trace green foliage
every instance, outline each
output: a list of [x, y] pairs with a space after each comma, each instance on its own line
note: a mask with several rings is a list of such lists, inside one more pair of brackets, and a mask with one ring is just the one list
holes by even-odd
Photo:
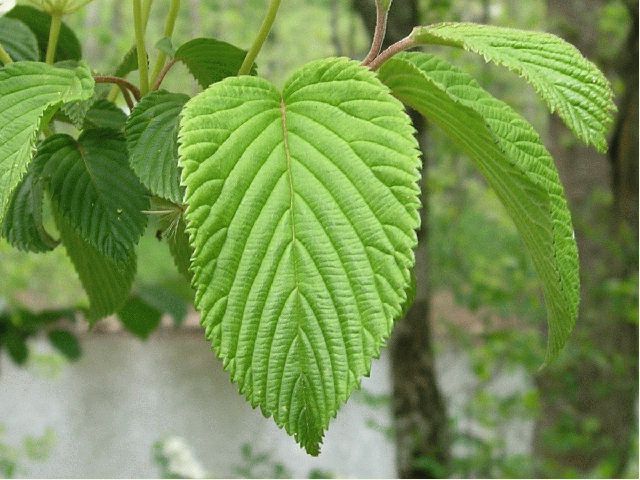
[[70, 331], [59, 329], [48, 332], [48, 339], [53, 346], [70, 361], [76, 361], [81, 357], [82, 351], [80, 344], [76, 337]]
[[[329, 421], [366, 373], [405, 303], [419, 219], [419, 167], [417, 145], [402, 107], [367, 69], [342, 58], [314, 62], [294, 74], [281, 93], [265, 80], [250, 77], [230, 78], [213, 86], [186, 104], [180, 131], [180, 157], [186, 189], [187, 227], [195, 250], [192, 263], [197, 307], [202, 313], [206, 333], [244, 395], [293, 435], [311, 454], [318, 454], [318, 446]], [[332, 365], [330, 375], [323, 365]]]
[[29, 27], [19, 20], [5, 17], [0, 17], [0, 43], [6, 50], [14, 61], [38, 61], [40, 54], [37, 39]]
[[558, 37], [547, 33], [522, 31], [513, 29], [466, 23], [447, 23], [424, 27], [417, 27], [410, 37], [420, 44], [438, 44], [458, 47], [482, 55], [486, 61], [501, 65], [518, 74], [528, 81], [547, 104], [550, 110], [557, 113], [578, 138], [604, 152], [607, 148], [606, 136], [613, 121], [612, 114], [615, 110], [612, 91], [609, 82], [594, 64], [585, 59], [577, 49]]
[[73, 70], [58, 68], [36, 62], [17, 62], [0, 69], [0, 145], [0, 221], [3, 219], [12, 193], [25, 173], [33, 155], [35, 143], [43, 117], [52, 115], [62, 103], [88, 99], [93, 93], [94, 83], [87, 66], [82, 64]]
[[[570, 217], [559, 178], [552, 159], [534, 129], [508, 106], [490, 95], [478, 85], [476, 81], [456, 68], [434, 57], [418, 53], [401, 54], [385, 64], [380, 73], [381, 78], [403, 102], [413, 107], [444, 130], [453, 141], [474, 160], [510, 214], [528, 248], [543, 283], [549, 315], [548, 361], [553, 359], [563, 346], [575, 323], [579, 298], [577, 250]], [[507, 123], [510, 129], [503, 129]]]
[[86, 113], [83, 120], [83, 130], [96, 129], [109, 129], [119, 131], [125, 130], [124, 129], [127, 118], [126, 114], [118, 107], [113, 103], [104, 99], [97, 99], [90, 107]]
[[162, 90], [150, 93], [136, 106], [126, 123], [126, 136], [130, 165], [140, 180], [149, 190], [152, 194], [180, 204], [183, 196], [179, 183], [179, 176], [177, 154], [177, 130], [180, 113], [185, 103], [189, 100], [188, 96], [180, 94], [173, 94]]
[[144, 340], [157, 328], [160, 323], [162, 312], [137, 297], [131, 297], [123, 307], [118, 312], [118, 317], [125, 328], [138, 337]]
[[[189, 41], [175, 51], [175, 59], [184, 63], [197, 81], [204, 88], [227, 77], [236, 75], [246, 55], [246, 51], [240, 49], [229, 43], [209, 38], [200, 38]], [[256, 68], [254, 64], [251, 74], [255, 74]]]
[[[17, 19], [28, 26], [35, 36], [39, 47], [41, 61], [45, 58], [49, 38], [49, 34], [51, 22], [51, 16], [46, 13], [32, 7], [19, 5], [7, 13], [6, 17]], [[62, 24], [56, 51], [56, 58], [58, 61], [71, 60], [80, 60], [82, 56], [81, 46], [74, 32], [63, 22]]]

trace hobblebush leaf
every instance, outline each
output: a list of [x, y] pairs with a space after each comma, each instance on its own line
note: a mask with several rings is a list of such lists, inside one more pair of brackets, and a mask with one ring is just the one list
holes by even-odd
[[[6, 14], [6, 17], [13, 18], [19, 20], [28, 26], [37, 38], [40, 54], [40, 59], [45, 59], [48, 42], [51, 19], [50, 15], [35, 8], [27, 6], [21, 6], [19, 5]], [[56, 60], [60, 61], [67, 60], [80, 60], [82, 56], [81, 46], [74, 32], [63, 22], [60, 31], [56, 52]]]
[[146, 225], [146, 217], [143, 212], [148, 208], [148, 201], [143, 188], [128, 165], [125, 141], [121, 134], [111, 130], [86, 130], [77, 140], [61, 133], [50, 137], [41, 144], [35, 161], [58, 209], [78, 234], [99, 252], [117, 263], [127, 263]]
[[139, 338], [146, 340], [152, 332], [156, 330], [160, 324], [162, 314], [158, 309], [144, 301], [140, 298], [135, 296], [130, 298], [118, 313], [118, 317], [125, 328]]
[[180, 113], [184, 105], [190, 99], [187, 95], [171, 93], [163, 90], [153, 92], [143, 98], [134, 109], [127, 121], [125, 128], [130, 165], [141, 181], [153, 194], [177, 203], [182, 203], [182, 190], [179, 183], [179, 176], [177, 154], [177, 130]]
[[156, 48], [167, 55], [168, 57], [173, 58], [175, 57], [176, 51], [175, 47], [173, 46], [172, 39], [168, 37], [164, 37], [158, 41], [155, 45]]
[[97, 99], [91, 106], [84, 117], [83, 130], [94, 129], [109, 129], [119, 131], [123, 130], [128, 116], [115, 104], [105, 99]]
[[194, 252], [191, 265], [198, 309], [208, 338], [242, 392], [253, 406], [259, 406], [313, 455], [318, 454], [323, 433], [332, 418], [371, 367], [402, 308], [411, 279], [419, 218], [419, 154], [409, 119], [401, 105], [366, 67], [345, 59], [328, 59], [311, 63], [294, 74], [281, 92], [265, 79], [247, 76], [224, 79], [187, 103], [182, 115], [180, 135], [180, 160], [186, 193], [187, 229]]
[[2, 227], [2, 234], [14, 247], [24, 251], [29, 251], [39, 253], [53, 250], [58, 244], [46, 231], [43, 225], [42, 218], [43, 188], [41, 184], [31, 168], [15, 190], [10, 202]]
[[445, 23], [424, 27], [417, 27], [410, 36], [419, 43], [448, 45], [461, 48], [482, 55], [486, 61], [501, 65], [518, 74], [531, 84], [546, 103], [552, 113], [557, 112], [568, 127], [585, 143], [594, 145], [598, 150], [604, 152], [607, 148], [606, 135], [613, 121], [613, 113], [616, 109], [610, 83], [595, 65], [583, 57], [577, 48], [552, 34], [468, 23]]
[[41, 121], [45, 114], [52, 115], [63, 103], [90, 98], [93, 93], [94, 82], [88, 67], [83, 64], [73, 70], [53, 67], [42, 63], [28, 62], [15, 62], [0, 69], [0, 221], [2, 221], [12, 193], [25, 173], [34, 153], [34, 147]]
[[39, 61], [40, 55], [37, 39], [34, 34], [28, 26], [22, 22], [16, 19], [5, 17], [0, 17], [0, 43], [14, 61]]
[[126, 261], [117, 264], [109, 257], [102, 254], [76, 233], [74, 227], [56, 210], [56, 219], [62, 242], [74, 266], [85, 291], [89, 299], [89, 308], [87, 312], [87, 318], [91, 323], [114, 313], [121, 308], [129, 296], [136, 269], [136, 257], [135, 252], [130, 252]]
[[66, 330], [59, 329], [48, 332], [47, 336], [52, 346], [62, 354], [66, 358], [71, 361], [76, 361], [81, 357], [82, 351], [80, 343], [75, 335]]
[[[211, 38], [199, 38], [190, 41], [179, 47], [175, 54], [175, 59], [183, 62], [194, 77], [202, 87], [206, 88], [210, 85], [230, 76], [235, 76], [239, 71], [247, 52], [231, 44]], [[256, 69], [255, 63], [250, 74], [255, 75]]]
[[455, 144], [470, 156], [497, 194], [515, 223], [532, 258], [543, 285], [548, 315], [549, 332], [547, 362], [555, 358], [564, 345], [575, 323], [579, 298], [579, 278], [577, 249], [570, 215], [556, 168], [552, 159], [534, 128], [506, 104], [494, 98], [471, 77], [443, 60], [422, 53], [409, 53], [394, 57], [382, 66], [378, 76], [401, 101], [420, 112], [429, 120], [443, 129]]

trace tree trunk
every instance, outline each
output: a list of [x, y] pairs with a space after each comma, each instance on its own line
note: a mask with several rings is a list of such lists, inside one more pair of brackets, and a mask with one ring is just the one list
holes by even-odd
[[[567, 470], [580, 476], [590, 474], [596, 467], [599, 475], [616, 477], [622, 475], [629, 459], [632, 440], [635, 434], [638, 368], [638, 327], [627, 318], [633, 302], [629, 295], [620, 297], [609, 287], [617, 285], [637, 272], [638, 164], [638, 40], [636, 8], [628, 46], [618, 56], [619, 75], [625, 83], [627, 94], [620, 107], [615, 137], [608, 157], [578, 145], [567, 146], [566, 130], [555, 116], [551, 121], [550, 148], [556, 160], [572, 212], [580, 254], [582, 287], [580, 315], [567, 354], [558, 362], [541, 373], [537, 379], [542, 401], [542, 414], [536, 426], [535, 447], [537, 457], [541, 460], [540, 475]], [[597, 36], [600, 9], [606, 0], [548, 0], [549, 18], [559, 19], [565, 28], [556, 28], [559, 34], [576, 45], [586, 56], [595, 59], [597, 43], [607, 41]]]
[[[398, 474], [402, 478], [433, 478], [446, 476], [449, 457], [449, 447], [448, 422], [444, 401], [439, 389], [435, 372], [433, 342], [429, 320], [430, 308], [430, 295], [427, 250], [428, 233], [426, 180], [422, 183], [422, 225], [419, 235], [419, 245], [416, 252], [416, 269], [417, 287], [416, 298], [406, 317], [396, 323], [390, 343], [393, 383], [393, 408], [395, 420]], [[419, 23], [418, 0], [394, 0], [390, 14], [385, 46], [397, 41], [409, 34], [412, 28]], [[353, 0], [354, 5], [372, 34], [376, 16], [373, 0]], [[421, 116], [411, 113], [423, 153], [426, 139], [425, 123]], [[427, 175], [427, 161], [423, 159], [423, 177]]]

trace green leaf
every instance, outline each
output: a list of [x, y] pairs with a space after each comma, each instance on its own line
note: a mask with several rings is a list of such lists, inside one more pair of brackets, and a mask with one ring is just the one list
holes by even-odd
[[168, 285], [161, 284], [143, 285], [137, 288], [137, 293], [141, 300], [145, 302], [152, 307], [163, 313], [167, 313], [173, 318], [175, 326], [180, 326], [184, 321], [188, 312], [188, 307], [187, 300], [177, 293]]
[[128, 165], [125, 141], [121, 134], [111, 130], [87, 130], [76, 140], [68, 135], [60, 134], [51, 136], [40, 145], [36, 159], [37, 165], [59, 211], [70, 223], [76, 232], [102, 254], [112, 258], [116, 263], [127, 262], [145, 228], [146, 218], [143, 212], [148, 208], [148, 200], [142, 187]]
[[32, 62], [15, 62], [0, 69], [0, 221], [2, 221], [12, 193], [26, 172], [33, 155], [35, 142], [40, 128], [41, 121], [45, 115], [52, 115], [63, 103], [90, 98], [93, 93], [94, 81], [88, 68], [84, 64], [73, 70], [53, 67], [45, 64]]
[[0, 17], [0, 43], [11, 57], [15, 61], [38, 61], [40, 54], [37, 39], [29, 27], [22, 22], [18, 20], [6, 17]]
[[184, 105], [189, 99], [188, 95], [170, 93], [162, 90], [153, 92], [143, 98], [141, 102], [136, 105], [127, 122], [125, 128], [130, 165], [141, 181], [153, 194], [180, 204], [183, 195], [180, 187], [177, 154], [177, 130], [180, 113]]
[[76, 336], [67, 330], [57, 329], [49, 332], [47, 336], [51, 345], [55, 348], [70, 361], [76, 361], [81, 357], [82, 351], [80, 344]]
[[367, 375], [404, 304], [414, 262], [415, 230], [419, 225], [419, 154], [409, 119], [398, 102], [368, 69], [345, 59], [327, 59], [306, 65], [287, 82], [282, 93], [264, 79], [247, 76], [227, 78], [188, 102], [183, 112], [180, 135], [180, 156], [187, 201], [186, 221], [194, 254], [192, 262], [196, 300], [208, 338], [242, 392], [254, 407], [258, 405], [312, 454], [318, 454], [323, 433], [340, 406], [359, 385], [361, 376]]
[[118, 77], [124, 78], [130, 73], [134, 71], [138, 70], [137, 48], [134, 46], [126, 53], [121, 62], [116, 69], [114, 75]]
[[548, 314], [549, 332], [547, 362], [555, 358], [564, 345], [575, 323], [579, 298], [579, 279], [577, 250], [570, 215], [557, 171], [552, 158], [533, 127], [507, 105], [491, 96], [471, 77], [443, 60], [421, 53], [398, 55], [383, 65], [379, 73], [380, 79], [391, 88], [395, 96], [444, 130], [455, 144], [474, 161], [502, 202], [516, 225], [532, 258], [543, 285]]
[[172, 39], [168, 37], [164, 37], [158, 41], [155, 45], [156, 48], [167, 55], [170, 58], [175, 58], [176, 50], [172, 43]]
[[141, 339], [146, 340], [149, 336], [160, 324], [162, 314], [159, 310], [137, 297], [131, 297], [118, 313], [118, 316], [121, 322], [126, 329]]
[[57, 225], [60, 232], [62, 242], [66, 249], [68, 255], [74, 266], [90, 302], [87, 318], [91, 323], [116, 312], [128, 299], [136, 269], [136, 257], [134, 252], [130, 252], [127, 261], [117, 264], [109, 257], [102, 254], [78, 235], [72, 225], [57, 210], [56, 215]]
[[123, 131], [127, 116], [117, 105], [105, 99], [99, 99], [93, 103], [84, 117], [83, 130], [94, 129], [110, 129], [118, 131]]
[[601, 152], [607, 151], [607, 133], [613, 121], [613, 113], [616, 109], [610, 84], [597, 67], [589, 61], [572, 45], [552, 34], [468, 23], [445, 23], [415, 29], [410, 36], [419, 43], [454, 46], [482, 55], [486, 61], [501, 65], [518, 74], [531, 84], [546, 103], [552, 113], [556, 112], [569, 128], [585, 143], [594, 145]]
[[[175, 59], [183, 62], [194, 77], [202, 87], [206, 88], [210, 85], [230, 76], [236, 76], [242, 64], [247, 52], [228, 43], [210, 38], [198, 38], [184, 44], [175, 52]], [[255, 75], [257, 66], [253, 65], [251, 74]]]
[[43, 225], [42, 216], [43, 191], [41, 183], [31, 168], [15, 190], [11, 200], [4, 220], [2, 224], [2, 234], [14, 247], [24, 251], [38, 252], [45, 252], [53, 250], [58, 244], [46, 231]]
[[12, 360], [18, 365], [22, 365], [27, 361], [29, 354], [29, 349], [25, 337], [14, 330], [10, 330], [10, 331], [1, 336], [2, 344], [7, 350]]
[[[27, 25], [36, 36], [40, 52], [40, 59], [45, 59], [51, 22], [51, 16], [46, 13], [32, 7], [19, 5], [6, 14], [6, 17], [17, 19]], [[61, 26], [56, 52], [56, 60], [60, 61], [67, 60], [80, 60], [82, 56], [81, 46], [74, 32], [63, 22]]]

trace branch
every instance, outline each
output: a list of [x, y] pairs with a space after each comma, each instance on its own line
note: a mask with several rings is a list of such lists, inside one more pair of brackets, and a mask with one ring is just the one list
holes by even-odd
[[407, 37], [393, 44], [377, 56], [373, 61], [368, 64], [369, 68], [374, 71], [381, 67], [385, 62], [395, 55], [401, 52], [414, 47], [418, 45], [414, 39], [410, 37]]
[[134, 97], [138, 102], [141, 98], [141, 93], [139, 89], [134, 85], [128, 81], [122, 78], [114, 76], [94, 76], [94, 81], [97, 83], [105, 83], [118, 85], [119, 87], [127, 89]]
[[379, 55], [385, 38], [388, 18], [388, 8], [383, 7], [380, 0], [376, 0], [376, 24], [371, 47], [369, 52], [362, 62], [362, 65], [367, 66]]

